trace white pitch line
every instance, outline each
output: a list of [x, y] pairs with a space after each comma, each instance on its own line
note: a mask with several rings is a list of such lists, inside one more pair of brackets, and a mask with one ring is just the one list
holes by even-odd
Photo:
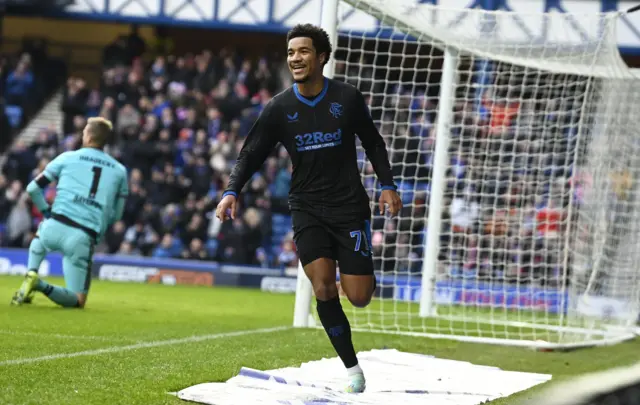
[[289, 326], [283, 326], [281, 327], [254, 329], [212, 334], [165, 340], [144, 342], [123, 346], [115, 346], [99, 349], [89, 350], [77, 352], [56, 354], [30, 358], [26, 358], [3, 361], [0, 361], [0, 366], [5, 366], [35, 363], [59, 359], [64, 359], [85, 356], [95, 356], [103, 354], [108, 354], [140, 349], [199, 342], [218, 339], [281, 331], [292, 328]]
[[0, 330], [0, 334], [6, 335], [19, 336], [28, 336], [50, 338], [56, 338], [74, 340], [106, 341], [109, 342], [133, 342], [138, 341], [137, 339], [127, 338], [123, 338], [103, 336], [81, 335], [54, 334], [52, 333], [28, 332], [14, 331], [4, 331]]

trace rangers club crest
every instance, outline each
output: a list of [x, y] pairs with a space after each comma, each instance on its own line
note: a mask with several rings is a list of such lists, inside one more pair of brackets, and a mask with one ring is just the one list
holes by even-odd
[[335, 118], [339, 118], [343, 113], [343, 109], [342, 105], [336, 102], [334, 102], [330, 104], [330, 112], [333, 116]]

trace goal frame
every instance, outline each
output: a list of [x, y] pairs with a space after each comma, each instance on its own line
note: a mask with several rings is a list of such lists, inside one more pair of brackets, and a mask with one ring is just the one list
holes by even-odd
[[[449, 129], [452, 125], [457, 77], [456, 73], [460, 54], [468, 48], [461, 44], [451, 45], [434, 37], [435, 42], [442, 46], [443, 56], [442, 75], [440, 81], [439, 100], [437, 108], [436, 138], [433, 159], [433, 168], [428, 210], [429, 225], [426, 232], [426, 238], [422, 261], [421, 295], [419, 305], [419, 317], [424, 318], [437, 316], [434, 300], [434, 292], [440, 245], [441, 229], [446, 187], [446, 177], [448, 153], [450, 142]], [[586, 339], [580, 342], [562, 343], [528, 340], [420, 332], [359, 329], [355, 326], [354, 331], [362, 331], [454, 340], [467, 342], [495, 344], [535, 348], [541, 350], [568, 349], [616, 344], [635, 338], [640, 331], [640, 327], [635, 333], [620, 333], [616, 331], [595, 331], [588, 329], [533, 324], [521, 322], [492, 321], [486, 323], [505, 324], [523, 327], [531, 327], [556, 331], [566, 331], [603, 336], [607, 338], [597, 339]], [[298, 265], [293, 324], [294, 328], [315, 328], [320, 327], [311, 311], [312, 307], [313, 288], [300, 263]], [[328, 34], [332, 44], [337, 44], [338, 34], [338, 13], [340, 0], [323, 0], [320, 25]], [[569, 74], [580, 74], [592, 77], [597, 77], [604, 73], [597, 71], [587, 71], [576, 66], [566, 68], [555, 66]], [[336, 60], [332, 57], [324, 68], [324, 76], [333, 79]], [[625, 14], [640, 10], [640, 5], [626, 11]], [[563, 282], [562, 293], [566, 292], [566, 284]], [[342, 0], [349, 4], [353, 2], [349, 0]], [[636, 74], [640, 80], [640, 73]], [[407, 26], [410, 32], [412, 27]]]

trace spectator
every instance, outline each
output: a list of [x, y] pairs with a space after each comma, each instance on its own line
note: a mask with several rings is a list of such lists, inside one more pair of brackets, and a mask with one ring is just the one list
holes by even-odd
[[140, 114], [131, 104], [127, 103], [123, 108], [118, 111], [117, 117], [115, 121], [117, 122], [115, 130], [117, 134], [128, 133], [134, 133], [138, 130], [141, 118]]
[[208, 254], [206, 250], [203, 245], [202, 240], [197, 238], [193, 238], [188, 246], [190, 246], [182, 252], [181, 258], [189, 260], [209, 260]]
[[5, 106], [4, 101], [0, 98], [0, 133], [6, 135], [0, 137], [0, 153], [4, 153], [12, 138], [11, 134], [12, 130], [10, 122], [8, 117], [5, 112]]
[[182, 241], [185, 246], [190, 245], [193, 240], [198, 240], [201, 245], [202, 240], [206, 239], [207, 231], [206, 225], [202, 216], [198, 213], [193, 213], [188, 224], [183, 232]]
[[476, 202], [472, 192], [469, 190], [463, 195], [453, 198], [450, 209], [452, 240], [452, 253], [454, 266], [460, 266], [464, 258], [464, 253], [467, 243], [467, 238], [473, 231], [476, 224], [479, 219], [480, 211], [480, 204]]
[[16, 200], [15, 192], [9, 188], [6, 176], [0, 174], [0, 223], [6, 223], [7, 218]]
[[227, 222], [223, 224], [218, 237], [219, 242], [218, 255], [217, 259], [224, 262], [239, 263], [250, 263], [254, 255], [250, 251], [248, 246], [244, 242], [247, 235], [247, 227], [244, 221], [240, 216], [235, 219]]
[[283, 246], [282, 250], [278, 256], [276, 264], [281, 267], [297, 267], [298, 263], [298, 258], [296, 253], [294, 244], [291, 235], [283, 241]]
[[146, 44], [144, 40], [139, 33], [139, 26], [135, 24], [131, 26], [131, 30], [129, 34], [126, 38], [126, 49], [128, 50], [129, 58], [132, 61], [142, 56], [145, 52], [146, 48]]
[[67, 80], [67, 84], [62, 105], [63, 119], [63, 126], [62, 130], [65, 135], [74, 132], [78, 127], [73, 125], [77, 116], [84, 116], [87, 112], [87, 103], [89, 99], [89, 92], [86, 88], [86, 84], [84, 80], [72, 77]]
[[36, 156], [33, 152], [33, 150], [27, 147], [23, 141], [18, 141], [10, 151], [7, 156], [7, 159], [4, 170], [6, 175], [10, 178], [15, 179], [24, 185], [28, 183], [31, 179], [31, 173], [38, 163]]
[[21, 61], [17, 66], [14, 71], [10, 73], [6, 80], [5, 96], [7, 104], [16, 105], [25, 108], [27, 104], [27, 100], [34, 85], [34, 79], [33, 75], [29, 70], [29, 66], [27, 61]]
[[29, 209], [27, 205], [28, 195], [21, 190], [21, 185], [14, 181], [12, 188], [15, 194], [18, 194], [16, 203], [10, 212], [7, 221], [9, 247], [21, 247], [25, 245], [25, 239], [28, 233], [31, 229], [31, 217], [29, 213]]
[[160, 244], [153, 251], [152, 256], [156, 258], [173, 258], [178, 257], [177, 250], [180, 250], [180, 243], [169, 233], [165, 233]]
[[130, 226], [125, 233], [124, 237], [124, 241], [130, 244], [135, 248], [140, 250], [143, 255], [149, 255], [154, 247], [158, 242], [158, 238], [157, 234], [151, 226], [151, 225], [146, 224], [141, 220], [137, 220], [134, 225]]
[[121, 245], [116, 254], [120, 256], [140, 256], [141, 252], [130, 243], [125, 241]]
[[[125, 235], [126, 227], [124, 221], [118, 221], [109, 229], [105, 236], [105, 242], [107, 249], [106, 248], [107, 253], [115, 253], [121, 250], [121, 246], [125, 243]], [[131, 246], [130, 242], [128, 246]]]
[[124, 66], [128, 66], [131, 62], [131, 57], [128, 49], [127, 38], [125, 37], [119, 37], [105, 48], [103, 52], [103, 58], [102, 62], [104, 67], [108, 68]]

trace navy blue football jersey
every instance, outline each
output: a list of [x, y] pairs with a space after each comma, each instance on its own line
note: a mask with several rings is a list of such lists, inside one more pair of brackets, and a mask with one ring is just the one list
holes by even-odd
[[352, 85], [326, 78], [322, 92], [312, 99], [302, 96], [295, 85], [277, 95], [267, 104], [248, 134], [230, 178], [225, 194], [238, 194], [253, 174], [258, 170], [277, 144], [282, 143], [290, 155], [293, 166], [289, 203], [291, 209], [310, 212], [323, 218], [340, 222], [367, 219], [371, 216], [368, 196], [363, 186], [357, 162], [356, 135], [359, 139], [383, 188], [395, 189], [392, 173], [384, 140], [374, 124], [362, 93]]

